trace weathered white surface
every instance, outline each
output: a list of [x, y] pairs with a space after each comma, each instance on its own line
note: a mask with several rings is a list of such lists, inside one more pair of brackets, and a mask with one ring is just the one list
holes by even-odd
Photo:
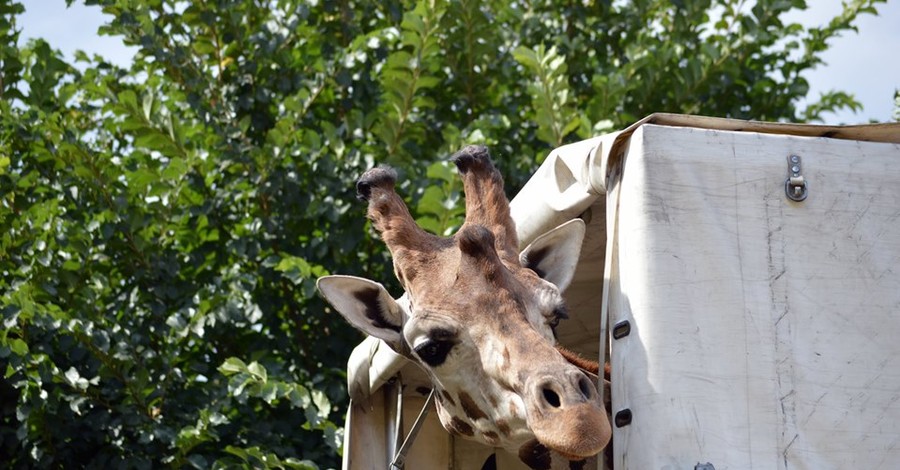
[[[633, 133], [623, 165], [617, 225], [618, 267], [614, 268], [610, 304], [611, 322], [631, 321], [631, 335], [612, 343], [613, 410], [632, 409], [633, 423], [616, 430], [616, 469], [692, 468], [697, 462], [712, 462], [716, 469], [772, 468], [776, 469], [895, 468], [900, 462], [900, 228], [900, 145], [645, 125]], [[800, 154], [810, 190], [808, 200], [798, 203], [785, 198], [786, 156]]]

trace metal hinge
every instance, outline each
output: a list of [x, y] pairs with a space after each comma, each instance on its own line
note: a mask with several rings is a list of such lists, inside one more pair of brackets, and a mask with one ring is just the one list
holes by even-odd
[[788, 177], [785, 182], [785, 188], [786, 196], [791, 200], [798, 202], [805, 200], [808, 195], [808, 182], [802, 174], [801, 157], [793, 154], [788, 156]]

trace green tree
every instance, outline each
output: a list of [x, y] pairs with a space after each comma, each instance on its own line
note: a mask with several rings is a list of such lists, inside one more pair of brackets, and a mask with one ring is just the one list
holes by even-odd
[[232, 466], [311, 468], [338, 466], [345, 395], [344, 359], [360, 337], [314, 294], [314, 278], [329, 272], [363, 275], [388, 283], [397, 294], [388, 256], [368, 228], [354, 197], [354, 178], [376, 163], [392, 163], [401, 169], [403, 190], [422, 224], [436, 233], [451, 233], [460, 222], [460, 187], [445, 158], [465, 143], [488, 143], [514, 192], [552, 147], [627, 125], [650, 112], [665, 111], [768, 120], [815, 121], [828, 111], [860, 105], [847, 93], [832, 91], [802, 110], [796, 106], [809, 90], [803, 74], [819, 64], [830, 39], [851, 28], [859, 13], [875, 13], [876, 0], [852, 0], [830, 24], [810, 29], [782, 22], [786, 12], [806, 8], [802, 0], [757, 0], [751, 9], [742, 0], [597, 2], [434, 0], [407, 1], [87, 0], [105, 11], [109, 22], [99, 31], [138, 48], [134, 62], [123, 68], [79, 52], [71, 63], [43, 40], [21, 44], [16, 23], [22, 4], [0, 3], [0, 359], [0, 459], [13, 468], [82, 465], [95, 467]]

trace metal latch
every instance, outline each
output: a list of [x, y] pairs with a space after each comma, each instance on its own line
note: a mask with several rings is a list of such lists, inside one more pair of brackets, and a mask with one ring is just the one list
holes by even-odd
[[788, 198], [794, 201], [799, 202], [805, 200], [808, 195], [808, 184], [802, 173], [801, 160], [800, 156], [792, 154], [788, 156], [788, 177], [785, 182], [785, 191]]

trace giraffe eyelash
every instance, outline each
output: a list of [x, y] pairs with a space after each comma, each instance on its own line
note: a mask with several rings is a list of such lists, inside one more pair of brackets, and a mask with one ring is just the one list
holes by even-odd
[[439, 340], [428, 340], [415, 347], [414, 351], [426, 364], [432, 367], [436, 367], [442, 364], [446, 359], [454, 345], [453, 341]]
[[455, 332], [444, 328], [435, 328], [429, 331], [427, 339], [414, 346], [413, 350], [422, 361], [429, 366], [436, 367], [443, 364], [450, 352], [457, 342]]
[[568, 311], [565, 305], [559, 305], [554, 308], [550, 316], [547, 317], [546, 324], [552, 328], [555, 332], [555, 328], [559, 325], [560, 320], [567, 319], [569, 318]]
[[568, 319], [569, 315], [567, 307], [564, 305], [558, 305], [553, 311], [553, 316], [559, 319]]

